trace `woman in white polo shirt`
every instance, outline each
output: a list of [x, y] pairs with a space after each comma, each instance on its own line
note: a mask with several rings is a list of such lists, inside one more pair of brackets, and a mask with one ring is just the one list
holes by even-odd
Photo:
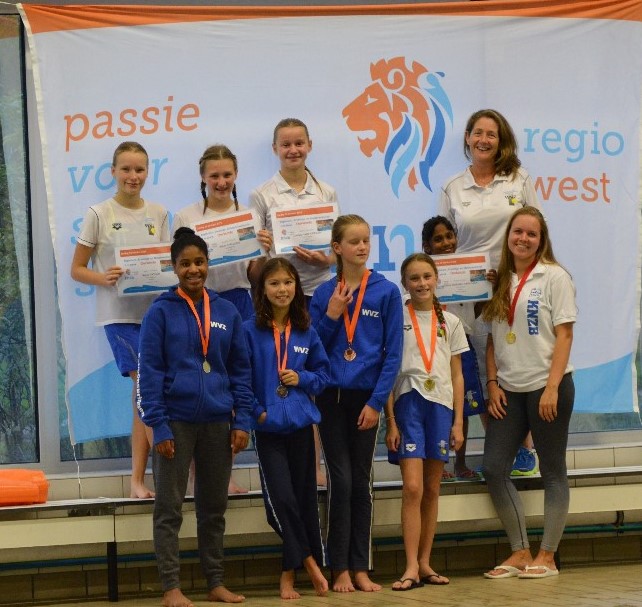
[[[540, 578], [558, 575], [554, 557], [563, 532], [569, 505], [569, 493], [565, 454], [575, 392], [569, 359], [576, 317], [575, 288], [570, 274], [555, 260], [546, 223], [541, 213], [533, 207], [524, 207], [515, 212], [506, 229], [493, 297], [483, 312], [483, 318], [491, 323], [486, 356], [489, 394], [488, 410], [489, 416], [484, 455], [483, 472], [495, 507], [509, 539], [512, 553], [504, 562], [485, 574], [490, 579], [513, 577]], [[530, 430], [540, 458], [540, 469], [544, 485], [544, 530], [540, 548], [535, 558], [531, 556], [521, 501], [518, 492], [509, 477], [516, 452]]]

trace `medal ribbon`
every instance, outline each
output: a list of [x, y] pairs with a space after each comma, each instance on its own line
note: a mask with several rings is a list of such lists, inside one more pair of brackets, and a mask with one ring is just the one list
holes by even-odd
[[511, 329], [514, 321], [514, 315], [518, 298], [525, 283], [538, 261], [536, 258], [529, 267], [528, 267], [520, 280], [516, 290], [511, 301], [507, 320], [508, 324]]
[[[359, 292], [353, 313], [352, 318], [350, 318], [348, 313], [347, 308], [343, 311], [343, 316], [346, 333], [349, 347], [350, 345], [351, 348], [362, 304], [366, 289], [368, 278], [371, 272], [367, 269], [363, 275], [360, 283]], [[340, 285], [342, 289], [345, 284], [344, 280], [342, 278]]]
[[274, 321], [272, 323], [274, 340], [277, 359], [277, 369], [280, 378], [280, 372], [286, 369], [287, 361], [287, 348], [290, 336], [291, 328], [291, 324], [289, 319], [285, 327], [285, 353], [282, 360], [281, 357], [280, 336], [280, 332]]
[[177, 294], [187, 302], [196, 320], [198, 326], [204, 359], [207, 359], [207, 354], [209, 342], [211, 325], [210, 322], [210, 316], [211, 312], [209, 302], [209, 296], [207, 290], [203, 288], [203, 299], [205, 328], [204, 330], [198, 313], [195, 307], [193, 300], [179, 287], [177, 290]]
[[432, 311], [431, 336], [430, 343], [430, 356], [428, 356], [415, 311], [411, 302], [409, 302], [407, 306], [418, 346], [426, 370], [429, 375], [432, 369], [432, 365], [434, 360], [434, 354], [436, 346], [437, 330], [437, 316], [434, 308]]

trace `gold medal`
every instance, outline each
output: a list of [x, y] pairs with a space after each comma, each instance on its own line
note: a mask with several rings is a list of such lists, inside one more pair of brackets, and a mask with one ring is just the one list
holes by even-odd
[[507, 343], [510, 345], [510, 344], [514, 344], [516, 341], [516, 334], [513, 332], [511, 331], [507, 333], [505, 338]]
[[350, 347], [348, 347], [344, 352], [344, 359], [349, 362], [354, 360], [356, 357], [356, 352]]
[[210, 373], [211, 371], [211, 366], [209, 362], [205, 359], [202, 364], [202, 367], [205, 373]]
[[429, 377], [424, 381], [424, 386], [427, 391], [432, 391], [435, 387], [435, 381], [433, 378]]
[[288, 394], [288, 390], [286, 386], [280, 383], [276, 389], [276, 394], [282, 398], [285, 398]]

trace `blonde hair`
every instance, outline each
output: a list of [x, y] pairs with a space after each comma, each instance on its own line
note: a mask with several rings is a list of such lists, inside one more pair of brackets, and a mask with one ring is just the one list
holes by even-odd
[[117, 164], [118, 156], [123, 153], [127, 152], [131, 152], [140, 153], [144, 154], [146, 158], [146, 164], [149, 165], [149, 159], [148, 154], [144, 147], [140, 143], [133, 141], [125, 141], [118, 145], [113, 154], [112, 167], [115, 167]]
[[[370, 226], [367, 221], [360, 216], [355, 214], [346, 214], [338, 217], [335, 221], [332, 228], [331, 241], [333, 243], [340, 243], [343, 238], [345, 231], [349, 226], [356, 225], [366, 225], [370, 230]], [[336, 257], [336, 267], [337, 279], [339, 282], [342, 278], [343, 268], [343, 262], [340, 254], [335, 251]]]

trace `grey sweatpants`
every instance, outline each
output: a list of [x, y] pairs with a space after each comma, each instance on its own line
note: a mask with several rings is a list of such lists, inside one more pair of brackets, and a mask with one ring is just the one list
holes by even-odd
[[505, 391], [508, 403], [506, 416], [500, 420], [489, 416], [484, 449], [483, 472], [493, 503], [506, 532], [513, 551], [529, 547], [522, 504], [518, 493], [510, 477], [513, 462], [519, 448], [530, 429], [539, 460], [539, 465], [544, 487], [544, 530], [541, 546], [543, 550], [556, 551], [563, 532], [568, 512], [570, 495], [567, 476], [566, 453], [569, 423], [573, 407], [575, 390], [572, 376], [569, 372], [562, 380], [558, 390], [557, 418], [552, 422], [541, 420], [538, 411], [543, 388], [532, 392], [520, 393]]
[[153, 450], [153, 467], [156, 495], [153, 515], [155, 552], [163, 591], [180, 587], [179, 540], [178, 536], [182, 521], [182, 506], [188, 481], [190, 463], [193, 457], [195, 464], [195, 502], [198, 544], [201, 565], [208, 589], [223, 585], [223, 537], [225, 529], [225, 514], [232, 461], [229, 422], [192, 424], [184, 422], [169, 422], [174, 435], [175, 453], [174, 459], [167, 459]]

